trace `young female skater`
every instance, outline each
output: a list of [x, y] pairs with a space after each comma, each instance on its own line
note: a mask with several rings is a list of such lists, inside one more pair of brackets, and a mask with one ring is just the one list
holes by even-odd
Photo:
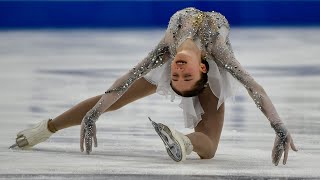
[[44, 120], [34, 127], [18, 133], [15, 145], [23, 149], [31, 147], [47, 139], [56, 131], [72, 126], [81, 124], [80, 139], [80, 149], [84, 152], [84, 146], [88, 155], [92, 150], [92, 143], [97, 148], [96, 127], [95, 123], [102, 113], [119, 109], [127, 104], [156, 92], [165, 95], [169, 95], [173, 99], [176, 94], [182, 96], [181, 106], [184, 114], [185, 126], [189, 128], [194, 128], [195, 132], [185, 135], [165, 125], [151, 121], [156, 131], [163, 141], [169, 156], [176, 161], [185, 160], [187, 155], [194, 151], [203, 159], [213, 158], [217, 149], [224, 120], [224, 101], [232, 95], [235, 81], [240, 82], [247, 90], [256, 105], [268, 119], [276, 134], [272, 155], [273, 164], [278, 165], [284, 151], [283, 165], [287, 160], [289, 148], [296, 150], [289, 132], [285, 127], [271, 101], [264, 90], [245, 70], [235, 58], [229, 40], [229, 25], [224, 16], [216, 12], [204, 12], [194, 8], [187, 8], [176, 12], [171, 18], [167, 30], [157, 46], [150, 52], [148, 56], [127, 73], [115, 81], [113, 85], [103, 94], [86, 100], [78, 104], [54, 119]]

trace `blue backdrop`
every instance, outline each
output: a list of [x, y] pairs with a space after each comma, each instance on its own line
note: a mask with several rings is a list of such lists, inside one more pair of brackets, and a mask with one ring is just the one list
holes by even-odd
[[167, 0], [165, 1], [148, 1], [144, 0], [140, 1], [119, 1], [115, 0], [101, 1], [73, 1], [0, 1], [0, 28], [101, 28], [124, 27], [165, 27], [167, 24], [171, 15], [178, 10], [190, 6], [198, 8], [202, 10], [209, 11], [214, 10], [220, 12], [226, 16], [232, 26], [271, 26], [269, 25], [283, 26], [320, 25], [320, 1], [316, 0], [278, 0], [269, 0], [265, 1], [261, 0], [240, 0], [198, 1]]

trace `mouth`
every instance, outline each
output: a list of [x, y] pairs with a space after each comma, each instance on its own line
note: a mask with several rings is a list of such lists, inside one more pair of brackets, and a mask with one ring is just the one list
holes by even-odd
[[187, 62], [182, 60], [178, 60], [177, 62], [176, 60], [176, 64], [181, 65], [187, 64]]

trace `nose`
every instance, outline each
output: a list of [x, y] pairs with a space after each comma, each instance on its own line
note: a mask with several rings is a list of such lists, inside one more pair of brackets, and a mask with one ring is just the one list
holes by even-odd
[[184, 71], [184, 68], [182, 67], [178, 67], [177, 65], [176, 70], [180, 71]]
[[180, 64], [175, 64], [176, 71], [177, 70], [183, 71], [184, 69], [184, 65]]

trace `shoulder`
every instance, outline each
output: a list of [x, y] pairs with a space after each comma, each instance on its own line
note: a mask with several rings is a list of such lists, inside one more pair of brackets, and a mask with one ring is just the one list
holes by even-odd
[[224, 15], [219, 12], [213, 11], [209, 12], [206, 13], [212, 18], [212, 19], [216, 25], [219, 29], [224, 26], [225, 27], [228, 29], [230, 29], [230, 27], [229, 23], [227, 19]]
[[189, 8], [185, 8], [177, 11], [171, 16], [170, 21], [174, 20], [178, 18], [188, 17], [189, 16], [195, 12], [201, 11], [197, 9], [192, 7], [187, 7]]
[[179, 10], [172, 15], [172, 17], [177, 16], [185, 15], [192, 14], [190, 13], [197, 11], [201, 11], [193, 7], [189, 7], [187, 8], [186, 8]]
[[219, 12], [213, 11], [202, 11], [193, 7], [190, 7], [186, 8], [179, 10], [176, 12], [171, 16], [169, 24], [173, 25], [186, 19], [186, 20], [190, 20], [193, 18], [189, 18], [192, 16], [196, 14], [201, 13], [206, 14], [209, 19], [211, 19], [212, 23], [217, 26], [218, 30], [219, 29], [224, 26], [225, 27], [228, 29], [230, 28], [229, 22], [225, 16]]

